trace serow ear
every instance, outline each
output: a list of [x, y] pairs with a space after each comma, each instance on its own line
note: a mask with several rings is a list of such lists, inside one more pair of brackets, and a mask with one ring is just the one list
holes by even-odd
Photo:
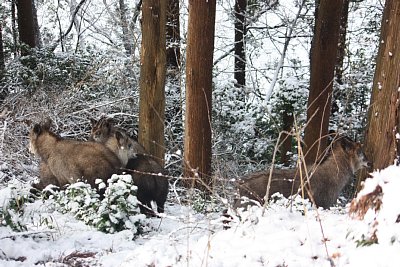
[[43, 129], [49, 130], [51, 126], [52, 122], [53, 121], [49, 118], [46, 118], [46, 119], [43, 123], [42, 125]]
[[345, 136], [342, 136], [340, 140], [340, 143], [342, 147], [345, 151], [350, 151], [354, 149], [355, 149], [356, 143], [354, 142], [349, 138]]
[[42, 131], [42, 126], [39, 124], [35, 124], [33, 127], [33, 133], [36, 133], [34, 134], [39, 135]]
[[124, 138], [123, 134], [119, 131], [116, 131], [114, 135], [115, 135], [116, 138], [119, 145], [121, 145], [122, 141], [123, 137]]

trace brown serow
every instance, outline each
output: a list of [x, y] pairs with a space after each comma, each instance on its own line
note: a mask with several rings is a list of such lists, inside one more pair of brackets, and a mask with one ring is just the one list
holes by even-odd
[[57, 185], [61, 188], [67, 184], [71, 184], [79, 180], [86, 181], [95, 189], [95, 179], [101, 179], [106, 183], [109, 178], [122, 166], [120, 161], [116, 155], [109, 149], [100, 143], [92, 142], [85, 142], [65, 139], [50, 131], [51, 121], [49, 120], [41, 124], [35, 124], [29, 134], [30, 141], [29, 150], [34, 154], [40, 157], [41, 161], [40, 166], [40, 183], [33, 186], [40, 191], [49, 184]]
[[[155, 201], [157, 205], [157, 213], [164, 213], [164, 205], [166, 201], [169, 189], [168, 179], [165, 177], [166, 171], [161, 165], [157, 163], [152, 156], [146, 154], [145, 150], [136, 140], [132, 139], [133, 145], [133, 149], [136, 153], [136, 155], [130, 158], [125, 167], [125, 171], [130, 174], [131, 174], [135, 184], [138, 188], [137, 193], [137, 199], [141, 202], [140, 209], [141, 213], [151, 215], [155, 215], [151, 207], [151, 201]], [[102, 117], [97, 121], [91, 118], [91, 123], [92, 127], [90, 139], [100, 143], [107, 144], [114, 134], [116, 132], [122, 132], [125, 136], [129, 135], [122, 130], [114, 126], [112, 120], [109, 118]]]
[[[313, 165], [307, 166], [310, 182], [306, 184], [305, 193], [310, 192], [314, 201], [317, 206], [327, 209], [335, 204], [339, 195], [347, 183], [353, 178], [355, 173], [362, 168], [369, 166], [362, 149], [362, 145], [353, 141], [346, 137], [338, 137], [331, 146], [330, 154], [326, 158], [319, 166], [314, 167]], [[239, 193], [240, 197], [244, 196], [250, 199], [258, 201], [262, 204], [266, 193], [268, 181], [270, 174], [269, 170], [256, 172], [245, 176], [238, 182]], [[295, 194], [300, 191], [301, 181], [298, 169], [274, 169], [273, 171], [269, 194], [270, 196], [278, 191], [286, 197]], [[244, 202], [240, 199], [235, 199], [234, 208], [245, 207], [253, 201], [246, 201]], [[306, 177], [304, 167], [302, 170], [303, 176], [303, 180], [306, 181]]]

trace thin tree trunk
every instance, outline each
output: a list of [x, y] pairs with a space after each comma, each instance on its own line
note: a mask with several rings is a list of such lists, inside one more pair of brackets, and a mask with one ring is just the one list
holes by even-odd
[[143, 18], [142, 23], [141, 71], [140, 80], [139, 128], [139, 142], [143, 145], [147, 152], [153, 155], [163, 167], [165, 150], [164, 143], [164, 120], [165, 98], [164, 94], [165, 88], [166, 62], [166, 56], [165, 52], [166, 48], [165, 30], [166, 20], [166, 2], [163, 0], [143, 0], [142, 14]]
[[246, 63], [245, 44], [245, 40], [247, 31], [246, 20], [247, 0], [237, 0], [234, 7], [235, 23], [235, 39], [234, 46], [235, 50], [234, 67], [234, 72], [235, 86], [240, 88], [244, 88], [246, 84], [245, 75]]
[[168, 89], [166, 96], [169, 102], [167, 102], [166, 121], [173, 136], [181, 136], [183, 132], [182, 108], [183, 104], [182, 96], [181, 75], [181, 64], [180, 41], [181, 43], [180, 34], [180, 21], [179, 17], [180, 13], [179, 4], [179, 0], [168, 0], [167, 14], [166, 35], [167, 48], [166, 49], [166, 56]]
[[[400, 1], [396, 0], [386, 0], [381, 27], [380, 44], [371, 97], [371, 103], [368, 115], [368, 125], [366, 130], [364, 148], [367, 157], [372, 164], [371, 170], [382, 169], [392, 164], [397, 160], [398, 165], [400, 161], [400, 83], [400, 50], [398, 38], [398, 34], [400, 31]], [[368, 172], [363, 172], [360, 176], [360, 181], [364, 180]]]
[[128, 56], [132, 55], [132, 50], [133, 48], [131, 40], [132, 40], [128, 26], [129, 26], [126, 13], [127, 13], [127, 9], [124, 0], [119, 0], [119, 10], [120, 22], [122, 30], [122, 34], [123, 34], [122, 38], [125, 51]]
[[14, 57], [16, 57], [18, 52], [18, 48], [17, 50], [18, 44], [18, 33], [16, 23], [17, 19], [16, 18], [16, 1], [18, 0], [11, 0], [11, 15], [12, 27], [13, 45], [13, 51]]
[[5, 57], [3, 43], [3, 32], [2, 25], [0, 22], [0, 79], [5, 67]]
[[166, 32], [167, 44], [166, 56], [167, 58], [167, 67], [171, 72], [176, 71], [180, 69], [180, 35], [179, 4], [179, 0], [165, 0], [168, 1], [167, 18]]
[[306, 147], [306, 162], [313, 163], [320, 159], [324, 154], [327, 144], [327, 140], [329, 121], [331, 110], [332, 86], [333, 86], [334, 72], [337, 56], [337, 49], [339, 40], [340, 20], [342, 12], [343, 0], [321, 1], [317, 14], [314, 36], [311, 49], [311, 66], [310, 89], [308, 101], [307, 116], [307, 124], [305, 130], [304, 139]]
[[35, 0], [32, 0], [32, 6], [34, 26], [35, 42], [37, 47], [41, 47], [42, 45], [40, 30], [37, 15], [37, 11], [36, 7]]
[[283, 132], [281, 135], [281, 143], [279, 148], [280, 154], [280, 162], [285, 166], [289, 166], [290, 164], [289, 159], [290, 161], [290, 156], [286, 155], [292, 150], [292, 139], [291, 130], [293, 126], [294, 120], [293, 113], [289, 110], [285, 110], [282, 117], [283, 125]]
[[211, 174], [211, 118], [212, 96], [212, 73], [214, 44], [215, 22], [216, 0], [211, 0], [205, 1], [189, 0], [189, 16], [188, 27], [187, 50], [186, 81], [186, 102], [185, 125], [184, 157], [185, 167], [185, 175], [188, 177], [196, 177], [197, 173], [201, 179], [194, 180], [190, 185], [195, 186], [204, 190], [212, 185]]
[[[5, 57], [3, 43], [3, 37], [2, 33], [3, 29], [2, 30], [2, 25], [0, 22], [0, 80], [2, 79], [4, 74], [5, 68]], [[5, 90], [7, 89], [0, 89], [0, 105], [6, 97], [8, 93], [9, 92]]]
[[336, 80], [339, 84], [343, 84], [343, 75], [344, 59], [346, 55], [346, 37], [347, 33], [348, 17], [349, 4], [350, 0], [343, 0], [343, 5], [340, 22], [339, 42], [338, 44], [337, 61], [335, 69]]
[[[344, 81], [343, 80], [343, 75], [344, 61], [346, 54], [346, 39], [348, 20], [348, 14], [349, 4], [350, 0], [344, 0], [341, 18], [340, 23], [340, 28], [337, 60], [335, 68], [335, 80], [339, 85], [343, 85]], [[333, 95], [331, 114], [333, 114], [339, 111], [339, 107], [335, 100], [340, 100], [345, 99], [345, 95], [342, 91], [338, 90], [334, 90]]]

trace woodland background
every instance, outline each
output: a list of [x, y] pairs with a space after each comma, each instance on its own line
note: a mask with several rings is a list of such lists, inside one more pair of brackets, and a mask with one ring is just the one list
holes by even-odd
[[[381, 31], [381, 22], [385, 6], [384, 1], [319, 1], [238, 0], [234, 1], [211, 1], [205, 7], [194, 1], [109, 1], [105, 0], [57, 1], [44, 0], [28, 1], [5, 0], [0, 5], [0, 90], [2, 134], [1, 143], [2, 175], [0, 182], [5, 183], [13, 178], [25, 180], [37, 171], [37, 160], [27, 152], [27, 120], [37, 121], [48, 116], [55, 122], [56, 131], [67, 137], [86, 140], [89, 132], [89, 118], [106, 114], [116, 119], [120, 125], [138, 134], [139, 142], [164, 165], [173, 177], [190, 176], [197, 171], [208, 186], [225, 186], [228, 181], [250, 171], [263, 168], [273, 161], [274, 151], [278, 151], [274, 162], [286, 166], [296, 165], [300, 140], [307, 152], [316, 140], [321, 140], [323, 148], [330, 130], [345, 134], [358, 141], [365, 142], [367, 155], [374, 163], [373, 169], [385, 167], [393, 163], [396, 157], [396, 127], [399, 123], [398, 106], [393, 99], [397, 94], [397, 87], [389, 86], [390, 79], [386, 77], [384, 82], [374, 78], [378, 58], [388, 58], [378, 54], [379, 45], [385, 44], [397, 60], [396, 41], [382, 42], [395, 38], [396, 23], [390, 23], [393, 33]], [[383, 103], [378, 113], [372, 111], [370, 101], [373, 87], [379, 87], [378, 91], [392, 101]], [[398, 19], [397, 1], [386, 1], [387, 16], [391, 15], [391, 21]], [[365, 135], [367, 125], [373, 119], [392, 122]], [[378, 150], [388, 157], [378, 164], [374, 157]], [[396, 67], [380, 71], [395, 75], [399, 71]], [[398, 115], [387, 118], [380, 111]], [[311, 103], [317, 103], [318, 109], [310, 109]], [[386, 68], [390, 68], [390, 64], [381, 63]], [[309, 160], [314, 161], [318, 153]]]

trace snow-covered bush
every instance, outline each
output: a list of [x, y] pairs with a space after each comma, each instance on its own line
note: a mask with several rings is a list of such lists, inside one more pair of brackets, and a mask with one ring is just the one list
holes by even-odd
[[55, 194], [55, 199], [60, 211], [64, 213], [70, 212], [78, 219], [83, 221], [87, 224], [93, 226], [99, 230], [108, 233], [112, 233], [128, 229], [137, 234], [141, 234], [141, 222], [145, 217], [140, 213], [136, 196], [137, 188], [134, 184], [130, 175], [113, 175], [108, 181], [108, 187], [102, 182], [99, 183], [99, 189], [106, 189], [103, 198], [100, 197], [96, 190], [86, 183], [80, 182], [68, 186], [65, 191], [61, 191]]
[[350, 214], [354, 217], [364, 221], [366, 225], [365, 231], [361, 231], [355, 238], [356, 242], [360, 245], [368, 245], [378, 243], [394, 244], [395, 243], [400, 244], [400, 207], [398, 204], [400, 201], [400, 166], [396, 166], [392, 165], [383, 170], [372, 173], [372, 177], [365, 180], [363, 188], [352, 202], [350, 209]]
[[19, 183], [11, 181], [8, 186], [0, 191], [0, 226], [8, 226], [14, 231], [22, 231], [26, 230], [26, 224], [23, 219], [25, 204], [26, 203], [32, 200], [31, 196], [27, 189], [22, 187]]
[[145, 215], [141, 214], [138, 205], [138, 201], [136, 197], [137, 186], [133, 185], [133, 181], [131, 175], [113, 175], [108, 181], [108, 186], [98, 208], [97, 216], [93, 223], [100, 231], [111, 233], [123, 230], [128, 229], [137, 234], [141, 233], [141, 222], [145, 217]]

